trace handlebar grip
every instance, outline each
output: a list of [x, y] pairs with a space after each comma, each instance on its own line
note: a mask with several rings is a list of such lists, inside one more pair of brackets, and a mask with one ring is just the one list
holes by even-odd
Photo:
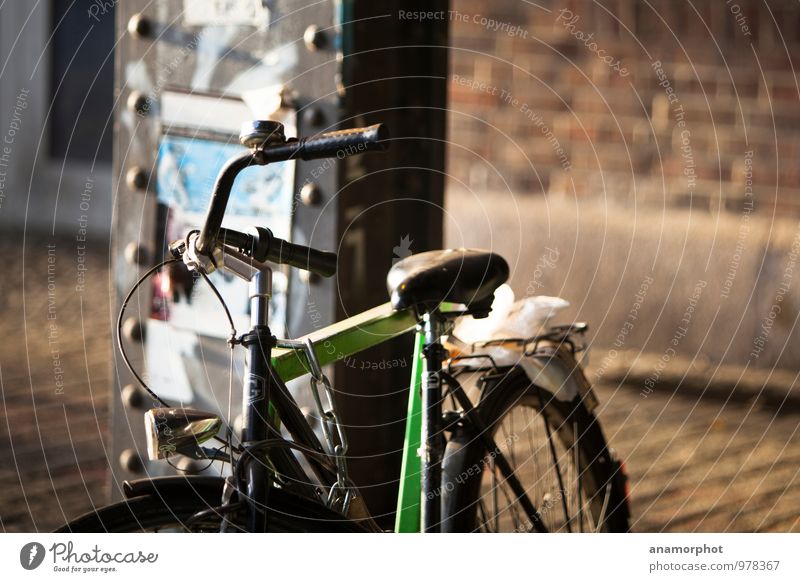
[[300, 158], [305, 160], [335, 157], [340, 158], [369, 151], [385, 151], [388, 146], [389, 132], [384, 124], [377, 124], [363, 128], [340, 130], [322, 134], [302, 140], [298, 153]]
[[336, 273], [338, 257], [336, 253], [322, 251], [293, 243], [274, 237], [267, 258], [271, 262], [287, 265], [312, 272], [325, 277], [331, 277]]
[[336, 273], [338, 257], [336, 253], [323, 251], [292, 243], [275, 237], [270, 229], [262, 227], [251, 227], [247, 234], [221, 228], [221, 234], [224, 240], [229, 241], [248, 255], [261, 262], [268, 261], [278, 264], [284, 264], [315, 273], [324, 277], [331, 277]]

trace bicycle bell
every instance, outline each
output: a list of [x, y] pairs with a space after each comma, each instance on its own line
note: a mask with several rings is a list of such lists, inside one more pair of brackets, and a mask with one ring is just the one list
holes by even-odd
[[257, 149], [262, 148], [266, 145], [284, 143], [286, 140], [284, 133], [284, 127], [282, 123], [268, 120], [254, 120], [243, 123], [239, 138], [242, 144], [252, 149]]

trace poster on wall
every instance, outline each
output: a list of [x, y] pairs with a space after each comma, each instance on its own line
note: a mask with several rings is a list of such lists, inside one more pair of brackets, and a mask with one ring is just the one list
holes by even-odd
[[[243, 363], [242, 353], [232, 360], [226, 342], [231, 333], [230, 325], [218, 300], [207, 283], [178, 262], [154, 277], [151, 314], [147, 332], [148, 368], [160, 370], [151, 380], [158, 393], [198, 407], [201, 401], [214, 400], [213, 385], [228, 384], [232, 372], [240, 382]], [[228, 159], [247, 151], [238, 141], [238, 127], [253, 116], [242, 101], [224, 100], [227, 116], [221, 123], [218, 115], [206, 126], [188, 126], [191, 120], [203, 120], [209, 113], [209, 96], [181, 94], [163, 100], [161, 137], [158, 149], [156, 187], [159, 210], [158, 240], [165, 243], [184, 238], [187, 232], [202, 225], [217, 175]], [[239, 231], [255, 226], [269, 227], [279, 238], [290, 239], [294, 183], [294, 163], [250, 167], [239, 174], [232, 189], [223, 225]], [[248, 284], [232, 274], [216, 271], [209, 278], [220, 293], [230, 311], [237, 335], [247, 331], [250, 324]], [[270, 328], [279, 337], [285, 334], [287, 276], [276, 267], [273, 273], [273, 296], [270, 307]], [[288, 135], [294, 135], [294, 112], [280, 111], [272, 119], [283, 122]], [[218, 402], [202, 403], [219, 406]]]

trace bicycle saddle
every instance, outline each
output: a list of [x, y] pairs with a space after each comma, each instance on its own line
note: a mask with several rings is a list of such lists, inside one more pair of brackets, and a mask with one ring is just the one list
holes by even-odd
[[420, 314], [430, 311], [444, 301], [466, 305], [471, 314], [477, 317], [485, 317], [491, 309], [494, 291], [507, 280], [509, 273], [508, 263], [499, 255], [488, 251], [468, 249], [451, 249], [426, 252], [410, 256], [396, 263], [387, 274], [387, 287], [391, 297], [392, 306], [396, 309], [415, 307]]

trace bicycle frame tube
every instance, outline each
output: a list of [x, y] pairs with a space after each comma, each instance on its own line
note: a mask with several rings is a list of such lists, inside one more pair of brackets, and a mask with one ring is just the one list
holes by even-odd
[[[319, 453], [325, 451], [286, 387], [285, 382], [308, 373], [310, 368], [304, 351], [288, 348], [275, 348], [275, 339], [268, 328], [271, 270], [265, 265], [249, 258], [228, 246], [224, 250], [224, 268], [250, 283], [251, 313], [251, 330], [241, 338], [248, 351], [248, 366], [243, 389], [243, 420], [242, 441], [245, 445], [265, 440], [283, 424], [297, 443]], [[416, 326], [416, 319], [412, 311], [394, 311], [389, 304], [385, 304], [323, 329], [301, 339], [311, 339], [313, 348], [321, 365], [326, 365], [408, 332]], [[270, 482], [270, 470], [265, 463], [263, 454], [243, 459], [246, 484], [247, 531], [260, 532], [266, 530], [266, 505]], [[268, 454], [275, 467], [292, 485], [311, 497], [317, 496], [314, 487], [291, 452], [277, 448]], [[337, 480], [335, 470], [313, 457], [307, 457], [308, 463], [322, 484], [331, 485]]]
[[[426, 321], [424, 327], [418, 325], [416, 314], [411, 310], [396, 311], [387, 303], [312, 333], [296, 340], [301, 345], [309, 338], [320, 365], [330, 364], [417, 328], [412, 367], [395, 527], [396, 532], [420, 532], [422, 528], [423, 501], [428, 502], [427, 523], [426, 531], [435, 531], [439, 529], [441, 499], [439, 493], [443, 436], [439, 430], [441, 414], [441, 380], [438, 374], [445, 354], [439, 340], [442, 326], [440, 320]], [[288, 381], [311, 372], [304, 350], [288, 348], [273, 350], [272, 364], [280, 379]], [[423, 464], [420, 455], [422, 439], [435, 445], [431, 459]], [[443, 311], [450, 311], [453, 307], [445, 303]], [[424, 399], [428, 404], [423, 405], [422, 391], [427, 393]], [[427, 411], [423, 421], [423, 408]], [[423, 391], [423, 375], [426, 383]]]
[[441, 489], [442, 459], [444, 454], [445, 440], [441, 430], [442, 406], [442, 380], [440, 374], [443, 361], [447, 356], [447, 352], [440, 342], [443, 329], [443, 322], [439, 313], [433, 311], [424, 315], [424, 345], [423, 349], [424, 363], [424, 377], [421, 394], [422, 423], [421, 438], [421, 492], [422, 496], [421, 515], [421, 530], [426, 533], [435, 533], [441, 531]]
[[420, 472], [421, 466], [419, 454], [421, 430], [421, 392], [423, 369], [423, 360], [424, 332], [419, 328], [415, 336], [414, 351], [408, 405], [398, 499], [395, 524], [395, 532], [402, 533], [420, 532], [420, 522], [421, 480]]
[[[248, 351], [248, 368], [244, 379], [242, 411], [243, 424], [241, 440], [245, 446], [266, 440], [279, 429], [276, 414], [284, 420], [293, 437], [315, 451], [322, 453], [321, 446], [271, 364], [271, 355], [275, 340], [268, 326], [272, 279], [272, 272], [266, 265], [252, 260], [232, 249], [226, 247], [224, 264], [226, 270], [249, 282], [250, 292], [251, 329], [240, 340]], [[270, 483], [270, 472], [263, 454], [243, 456], [248, 531], [261, 532], [266, 530], [266, 506]], [[313, 498], [315, 492], [300, 464], [290, 451], [279, 449], [269, 453], [270, 459], [283, 476], [300, 491]], [[309, 459], [309, 463], [323, 484], [335, 479], [335, 475], [325, 469], [317, 459]]]
[[[321, 366], [329, 365], [376, 345], [383, 343], [412, 330], [416, 327], [417, 321], [412, 310], [394, 311], [388, 302], [353, 317], [346, 319], [295, 340], [304, 344], [307, 339], [311, 340], [316, 356]], [[290, 348], [283, 349], [279, 348], [272, 351], [272, 364], [280, 378], [285, 382], [310, 373], [311, 369], [304, 351]]]
[[[411, 310], [396, 311], [387, 303], [360, 314], [334, 324], [299, 339], [297, 343], [304, 343], [306, 339], [311, 339], [314, 351], [321, 365], [327, 365], [408, 332], [418, 327], [415, 313]], [[419, 448], [422, 423], [420, 392], [422, 382], [424, 334], [419, 327], [416, 336], [411, 371], [411, 383], [409, 389], [409, 405], [407, 415], [395, 528], [397, 532], [420, 532], [420, 509], [421, 493]], [[311, 372], [306, 355], [302, 350], [277, 348], [272, 353], [272, 365], [282, 381], [288, 381]]]
[[[243, 414], [242, 443], [246, 445], [265, 440], [268, 435], [270, 414], [269, 405], [271, 394], [271, 375], [268, 367], [273, 340], [268, 325], [268, 311], [271, 294], [271, 271], [265, 268], [255, 272], [250, 281], [251, 317], [251, 331], [243, 338], [243, 343], [248, 350], [249, 364], [243, 387]], [[259, 457], [251, 456], [244, 460], [245, 467], [247, 506], [247, 530], [253, 532], [266, 532], [266, 510], [269, 487], [269, 473], [264, 463]]]

